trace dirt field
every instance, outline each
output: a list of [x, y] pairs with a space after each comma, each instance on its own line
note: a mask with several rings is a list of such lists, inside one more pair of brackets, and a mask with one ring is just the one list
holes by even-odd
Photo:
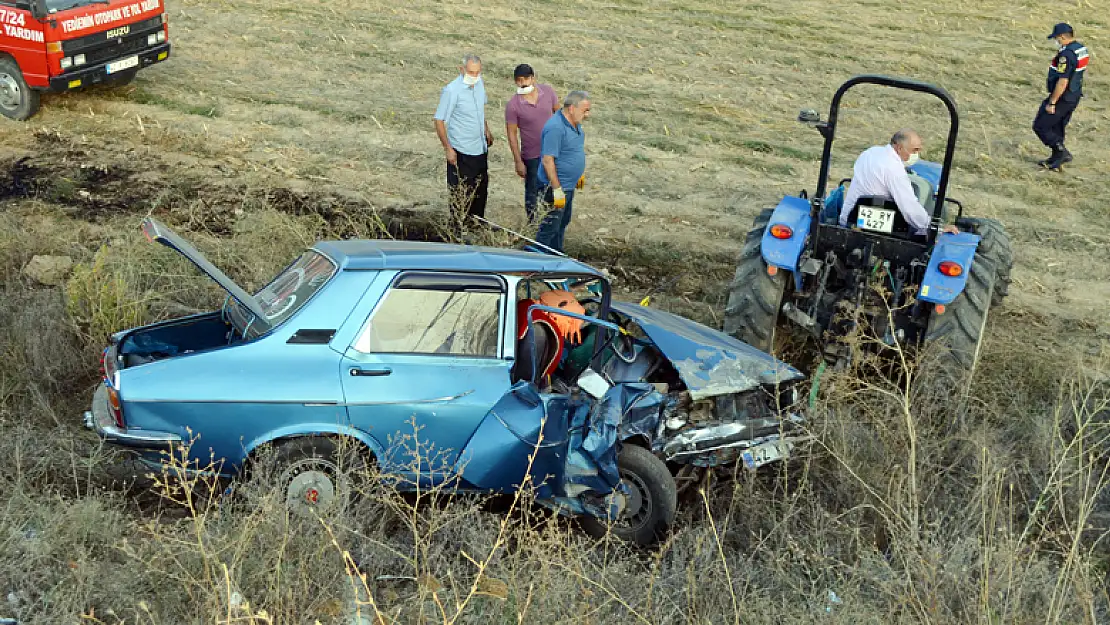
[[[828, 585], [847, 600], [832, 607], [837, 622], [1106, 622], [1105, 558], [1072, 512], [1095, 510], [1103, 479], [1059, 434], [1075, 405], [1059, 385], [1106, 360], [1102, 346], [1110, 335], [1110, 210], [1107, 74], [1099, 60], [1110, 48], [1110, 11], [1092, 0], [1050, 6], [1035, 2], [936, 0], [931, 9], [873, 1], [764, 3], [581, 1], [571, 3], [463, 2], [349, 3], [169, 0], [171, 60], [139, 74], [132, 86], [44, 97], [42, 112], [27, 123], [0, 123], [0, 275], [3, 279], [0, 399], [7, 509], [0, 529], [23, 537], [31, 526], [54, 541], [42, 546], [0, 533], [0, 591], [17, 596], [0, 615], [19, 614], [22, 622], [70, 622], [94, 607], [96, 622], [214, 622], [233, 611], [218, 563], [228, 564], [247, 595], [279, 622], [339, 622], [341, 611], [329, 602], [347, 583], [330, 542], [310, 543], [311, 554], [289, 557], [321, 575], [271, 576], [273, 562], [228, 556], [237, 543], [272, 551], [272, 519], [246, 529], [220, 516], [164, 531], [146, 497], [95, 476], [108, 462], [78, 426], [96, 376], [97, 347], [121, 310], [75, 318], [74, 287], [44, 289], [19, 273], [34, 254], [63, 254], [90, 265], [101, 243], [114, 242], [99, 271], [141, 304], [127, 313], [146, 320], [202, 303], [211, 292], [203, 281], [137, 236], [140, 218], [152, 212], [193, 237], [232, 275], [255, 287], [316, 236], [424, 236], [445, 207], [444, 161], [431, 121], [441, 86], [453, 78], [464, 52], [482, 54], [493, 134], [489, 217], [515, 226], [522, 219], [522, 193], [504, 137], [503, 105], [512, 92], [511, 68], [526, 61], [560, 93], [586, 88], [594, 107], [587, 129], [587, 187], [577, 198], [567, 251], [611, 271], [629, 299], [665, 284], [655, 304], [718, 326], [739, 244], [759, 209], [816, 184], [821, 137], [794, 120], [800, 108], [826, 109], [838, 84], [855, 73], [884, 73], [929, 81], [951, 91], [961, 110], [961, 134], [951, 192], [973, 215], [999, 218], [1012, 236], [1017, 257], [1010, 297], [992, 319], [973, 432], [961, 434], [958, 454], [944, 427], [926, 445], [933, 492], [911, 498], [924, 511], [911, 536], [888, 529], [903, 549], [886, 562], [870, 547], [871, 513], [848, 513], [903, 501], [897, 467], [907, 463], [898, 409], [874, 408], [872, 431], [823, 424], [829, 458], [813, 460], [812, 476], [861, 482], [838, 490], [801, 489], [805, 502], [750, 479], [728, 494], [723, 512], [736, 526], [722, 529], [695, 503], [690, 531], [659, 556], [588, 559], [580, 539], [545, 532], [543, 556], [529, 555], [525, 529], [496, 574], [509, 590], [457, 615], [465, 622], [529, 622], [544, 615], [557, 622], [767, 622], [823, 616]], [[500, 519], [493, 514], [469, 534], [425, 535], [399, 521], [385, 530], [352, 525], [349, 536], [410, 536], [412, 555], [374, 555], [408, 570], [418, 589], [374, 586], [399, 622], [442, 621], [432, 581], [454, 592], [467, 568], [458, 551], [488, 549]], [[1093, 52], [1084, 99], [1068, 131], [1075, 162], [1061, 175], [1036, 168], [1045, 151], [1030, 129], [1053, 48], [1044, 36], [1064, 18]], [[854, 154], [908, 124], [922, 131], [929, 160], [940, 160], [946, 123], [937, 104], [875, 89], [846, 99], [832, 180], [848, 176]], [[961, 510], [981, 515], [959, 519], [971, 542], [937, 527]], [[89, 539], [120, 526], [131, 547]], [[832, 389], [823, 403], [869, 413]], [[209, 546], [194, 563], [183, 547], [193, 538]], [[532, 575], [551, 600], [530, 605]], [[948, 414], [941, 408], [917, 405], [919, 418]], [[468, 509], [437, 512], [448, 526]], [[751, 498], [766, 500], [768, 510], [752, 515]], [[1037, 516], [1047, 505], [1059, 524]]]

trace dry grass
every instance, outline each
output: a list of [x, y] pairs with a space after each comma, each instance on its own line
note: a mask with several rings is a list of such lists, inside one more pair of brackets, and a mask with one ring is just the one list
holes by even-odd
[[[0, 124], [0, 596], [0, 614], [28, 623], [346, 623], [355, 598], [381, 622], [774, 623], [784, 622], [1096, 623], [1108, 620], [1107, 367], [1098, 354], [1107, 335], [1107, 168], [1105, 77], [1096, 61], [1110, 40], [1095, 2], [1074, 3], [1061, 17], [1030, 2], [940, 3], [924, 6], [805, 0], [783, 4], [645, 3], [371, 3], [170, 0], [173, 60], [139, 75], [132, 88], [51, 96], [29, 124]], [[514, 175], [499, 120], [514, 64], [528, 62], [560, 92], [588, 88], [595, 108], [588, 129], [589, 172], [568, 236], [568, 251], [611, 271], [625, 300], [658, 288], [653, 303], [715, 325], [740, 240], [757, 210], [816, 182], [818, 135], [792, 121], [800, 107], [824, 108], [839, 82], [855, 73], [882, 72], [929, 80], [954, 93], [964, 117], [953, 192], [974, 214], [1002, 219], [1018, 249], [1013, 296], [994, 317], [980, 373], [966, 398], [922, 379], [908, 384], [840, 374], [824, 379], [811, 425], [820, 443], [788, 470], [715, 482], [682, 512], [680, 528], [655, 552], [589, 541], [566, 523], [527, 506], [425, 493], [421, 501], [402, 498], [374, 479], [359, 506], [325, 526], [287, 517], [264, 489], [246, 506], [228, 504], [215, 485], [192, 483], [192, 504], [172, 503], [151, 482], [129, 483], [135, 468], [79, 430], [105, 331], [212, 305], [221, 295], [186, 263], [138, 237], [138, 219], [151, 212], [182, 232], [244, 286], [257, 287], [312, 240], [332, 236], [439, 236], [448, 231], [442, 155], [430, 123], [436, 100], [464, 50], [483, 54], [494, 135], [488, 217], [523, 233], [522, 182]], [[1097, 58], [1068, 142], [1079, 158], [1063, 177], [1032, 167], [1041, 150], [1029, 129], [1047, 57], [1043, 32], [1062, 17], [1074, 24]], [[854, 151], [908, 124], [922, 129], [934, 158], [943, 128], [934, 105], [917, 99], [865, 91], [847, 101], [833, 179], [844, 176]], [[68, 254], [79, 264], [66, 289], [44, 289], [19, 274], [33, 254]], [[475, 242], [516, 245], [507, 235], [475, 229]]]

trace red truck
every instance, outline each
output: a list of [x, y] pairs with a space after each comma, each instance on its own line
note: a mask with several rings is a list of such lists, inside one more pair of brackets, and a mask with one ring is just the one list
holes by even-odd
[[164, 0], [0, 0], [0, 114], [16, 120], [26, 120], [38, 110], [40, 93], [67, 91], [102, 82], [127, 84], [140, 69], [169, 58], [170, 48]]

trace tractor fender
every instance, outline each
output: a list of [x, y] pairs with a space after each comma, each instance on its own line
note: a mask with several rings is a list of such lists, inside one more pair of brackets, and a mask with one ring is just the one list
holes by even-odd
[[[799, 197], [785, 196], [773, 211], [761, 241], [761, 252], [766, 264], [791, 271], [797, 276], [798, 263], [805, 246], [810, 231], [812, 219], [810, 213], [811, 208], [808, 200]], [[791, 229], [792, 235], [785, 239], [776, 238], [771, 233], [775, 225], [785, 225]]]
[[[958, 234], [943, 233], [939, 234], [930, 256], [929, 262], [918, 293], [918, 299], [937, 304], [948, 305], [964, 290], [981, 236], [970, 233], [962, 232]], [[946, 261], [955, 262], [963, 269], [958, 276], [949, 276], [942, 273], [939, 268], [940, 264]]]

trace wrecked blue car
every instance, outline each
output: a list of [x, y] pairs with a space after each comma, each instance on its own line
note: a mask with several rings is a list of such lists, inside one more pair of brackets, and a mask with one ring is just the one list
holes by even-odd
[[289, 505], [319, 511], [348, 503], [353, 491], [339, 460], [340, 447], [354, 447], [383, 474], [407, 488], [445, 487], [453, 491], [514, 492], [525, 486], [540, 503], [580, 518], [588, 531], [648, 544], [674, 521], [678, 493], [710, 468], [742, 464], [752, 469], [787, 458], [803, 437], [795, 413], [799, 371], [729, 336], [658, 309], [610, 301], [610, 285], [602, 271], [565, 257], [507, 249], [399, 241], [353, 240], [317, 242], [253, 296], [236, 284], [187, 242], [153, 218], [142, 223], [146, 237], [181, 253], [228, 292], [222, 309], [115, 333], [103, 355], [104, 377], [84, 422], [108, 443], [133, 449], [152, 467], [162, 466], [172, 452], [185, 455], [189, 469], [242, 477], [265, 449], [279, 462], [279, 484]]

